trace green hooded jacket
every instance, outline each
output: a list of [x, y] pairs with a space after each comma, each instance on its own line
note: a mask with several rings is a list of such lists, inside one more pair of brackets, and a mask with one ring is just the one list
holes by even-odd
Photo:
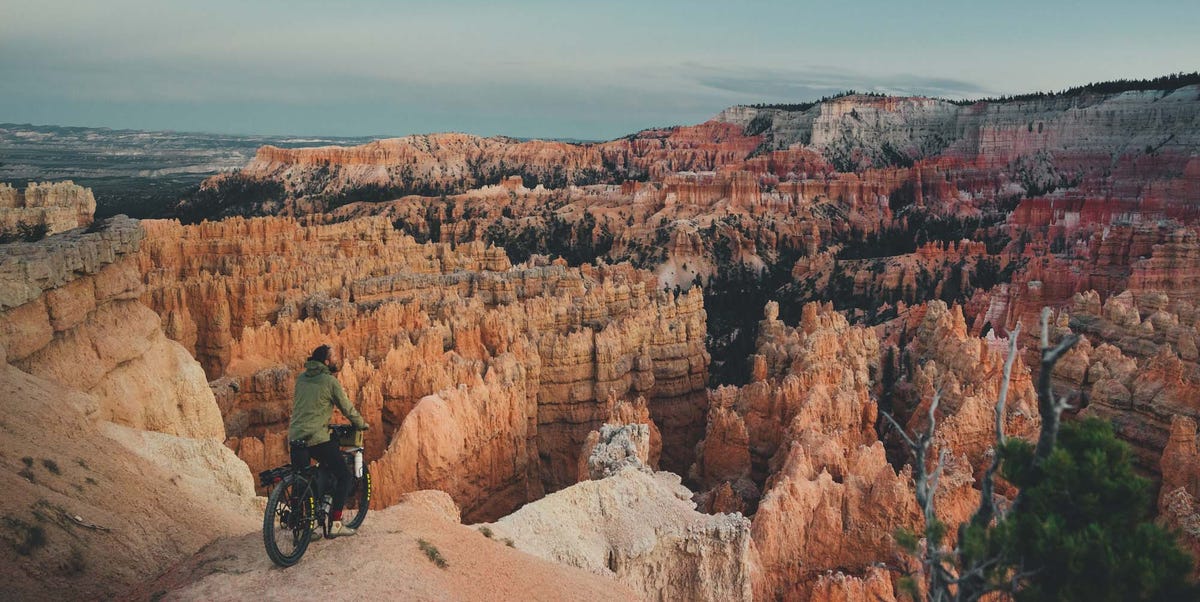
[[332, 418], [334, 404], [356, 427], [363, 428], [366, 423], [351, 403], [339, 382], [324, 363], [308, 360], [305, 364], [305, 371], [297, 377], [295, 386], [294, 403], [289, 430], [289, 441], [305, 440], [310, 447], [327, 442], [329, 438], [328, 426]]

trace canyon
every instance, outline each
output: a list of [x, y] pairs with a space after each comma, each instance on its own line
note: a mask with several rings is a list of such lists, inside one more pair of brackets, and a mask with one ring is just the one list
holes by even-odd
[[[177, 219], [92, 219], [91, 192], [67, 183], [0, 190], [0, 224], [26, 219], [31, 207], [60, 206], [65, 217], [40, 217], [50, 236], [6, 245], [0, 271], [0, 334], [6, 392], [18, 414], [2, 428], [6, 483], [20, 494], [5, 520], [46, 541], [29, 551], [32, 534], [9, 541], [7, 572], [32, 595], [39, 579], [62, 591], [192, 600], [266, 590], [268, 566], [254, 537], [258, 490], [249, 475], [287, 462], [286, 435], [295, 378], [313, 347], [331, 343], [343, 359], [337, 377], [368, 423], [366, 455], [374, 481], [372, 512], [359, 539], [327, 542], [303, 562], [332, 567], [338, 554], [358, 554], [364, 592], [407, 591], [418, 598], [442, 591], [461, 600], [531, 586], [546, 597], [661, 599], [853, 600], [902, 598], [900, 577], [914, 569], [895, 541], [897, 530], [919, 531], [925, 521], [915, 499], [912, 461], [883, 412], [912, 432], [924, 431], [934, 391], [941, 393], [932, 445], [949, 459], [937, 493], [939, 520], [963, 523], [979, 503], [978, 484], [994, 453], [994, 412], [1009, 342], [1021, 325], [1003, 424], [1008, 437], [1034, 437], [1040, 425], [1035, 391], [1039, 315], [1051, 307], [1051, 341], [1074, 332], [1084, 337], [1050, 375], [1055, 389], [1073, 403], [1072, 415], [1109, 419], [1158, 490], [1158, 516], [1193, 553], [1200, 552], [1200, 475], [1196, 423], [1200, 418], [1200, 83], [1158, 89], [1067, 93], [971, 103], [849, 94], [806, 105], [731, 107], [703, 124], [646, 130], [607, 143], [574, 143], [433, 133], [345, 147], [261, 148], [242, 169], [211, 177], [173, 210]], [[146, 547], [106, 565], [101, 559], [131, 548], [136, 528], [118, 509], [125, 503], [154, 518]], [[452, 564], [443, 572], [416, 555], [415, 538], [438, 540]], [[367, 571], [384, 562], [407, 566], [404, 580]], [[29, 456], [28, 440], [54, 450], [53, 457]], [[116, 490], [132, 486], [149, 492], [136, 501]], [[190, 512], [166, 512], [173, 494]], [[388, 560], [363, 556], [368, 541]]]

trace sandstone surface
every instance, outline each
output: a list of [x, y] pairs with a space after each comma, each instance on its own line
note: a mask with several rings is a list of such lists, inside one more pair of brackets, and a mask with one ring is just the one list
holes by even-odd
[[3, 575], [9, 595], [21, 599], [110, 599], [124, 597], [129, 590], [217, 538], [255, 531], [262, 518], [247, 465], [225, 446], [220, 411], [198, 364], [180, 346], [164, 337], [156, 314], [136, 301], [142, 287], [132, 257], [143, 234], [136, 222], [116, 217], [87, 232], [79, 230], [34, 242], [5, 245], [0, 281], [5, 294], [0, 316], [0, 394], [5, 401], [5, 414], [0, 434], [0, 456], [5, 466], [0, 481], [6, 496], [4, 515]]
[[90, 225], [96, 208], [96, 202], [91, 190], [77, 185], [70, 181], [31, 183], [21, 192], [6, 183], [0, 183], [0, 232], [8, 234], [18, 233], [21, 228], [44, 228], [47, 236]]
[[[551, 562], [514, 549], [460, 523], [457, 509], [445, 492], [421, 491], [405, 495], [396, 506], [372, 513], [356, 537], [312, 542], [300, 565], [283, 573], [263, 554], [261, 536], [255, 534], [219, 539], [153, 582], [143, 585], [130, 598], [136, 600], [204, 600], [245, 598], [286, 599], [316, 596], [330, 598], [378, 598], [423, 601], [461, 601], [499, 599], [594, 601], [639, 599], [635, 593], [615, 580]], [[440, 569], [419, 547], [425, 541], [447, 564]]]
[[612, 576], [647, 600], [750, 600], [755, 557], [748, 520], [739, 515], [706, 515], [695, 511], [690, 491], [680, 485], [678, 476], [667, 473], [650, 473], [630, 465], [605, 478], [584, 481], [528, 505], [486, 527], [499, 539], [510, 538], [519, 550], [596, 574]]

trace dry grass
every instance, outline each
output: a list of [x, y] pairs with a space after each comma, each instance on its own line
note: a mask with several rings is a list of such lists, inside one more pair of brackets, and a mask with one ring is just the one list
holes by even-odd
[[448, 567], [448, 563], [437, 548], [424, 539], [418, 539], [418, 546], [433, 563], [440, 568], [445, 569]]

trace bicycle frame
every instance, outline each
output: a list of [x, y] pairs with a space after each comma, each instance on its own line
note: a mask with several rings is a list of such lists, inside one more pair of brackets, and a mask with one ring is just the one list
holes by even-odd
[[[326, 487], [333, 477], [329, 470], [319, 464], [296, 469], [290, 464], [260, 472], [260, 486], [270, 487], [280, 482], [289, 475], [303, 482], [302, 490], [309, 506], [307, 514], [313, 523], [309, 528], [316, 530], [316, 523], [321, 525], [323, 535], [328, 536], [330, 527], [330, 521], [324, 504], [317, 504], [316, 501], [323, 498]], [[341, 449], [343, 460], [353, 466], [354, 452], [361, 452], [363, 448]], [[369, 473], [365, 473], [362, 486], [366, 488], [369, 498], [371, 485]], [[359, 485], [358, 481], [359, 475], [354, 475], [352, 470], [352, 477], [355, 481], [349, 495], [353, 496], [358, 490]], [[289, 500], [289, 505], [303, 502], [299, 500]]]

